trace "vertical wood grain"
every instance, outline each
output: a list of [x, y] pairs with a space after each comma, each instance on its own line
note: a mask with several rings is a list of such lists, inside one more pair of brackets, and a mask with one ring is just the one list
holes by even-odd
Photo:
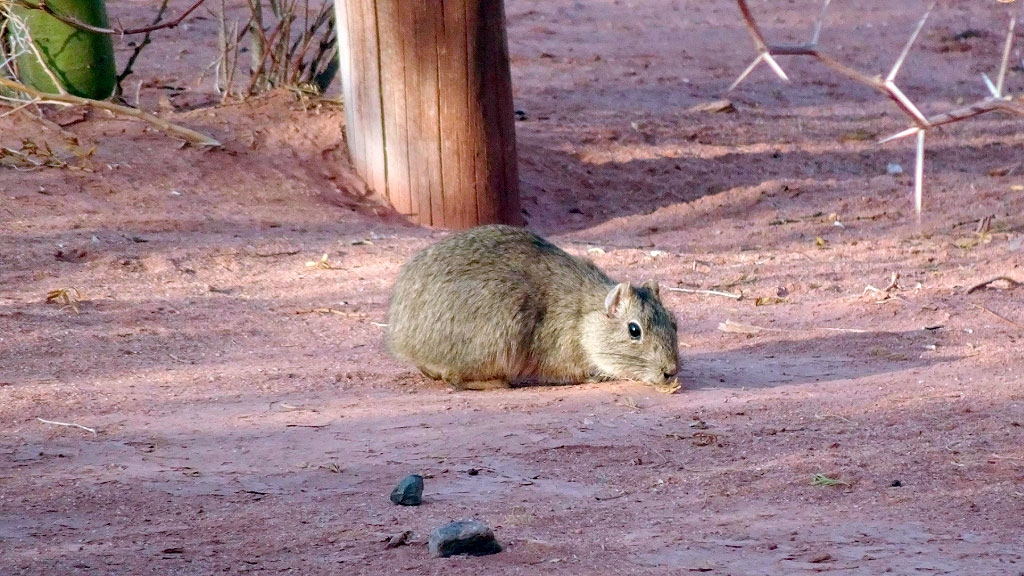
[[445, 194], [445, 207], [444, 220], [448, 226], [456, 228], [472, 227], [476, 222], [476, 208], [475, 177], [467, 125], [469, 110], [466, 38], [464, 0], [443, 0], [441, 30], [439, 41], [439, 84], [441, 156], [442, 160], [442, 183]]
[[405, 46], [401, 35], [389, 32], [404, 25], [398, 2], [390, 1], [377, 1], [377, 12], [380, 47], [380, 75], [383, 104], [382, 108], [387, 181], [387, 196], [392, 205], [399, 213], [407, 215], [415, 214], [410, 193], [411, 188], [407, 118], [405, 67]]
[[349, 49], [351, 78], [349, 90], [352, 99], [345, 101], [347, 125], [346, 136], [353, 166], [359, 175], [366, 179], [367, 174], [365, 157], [366, 135], [363, 124], [364, 94], [364, 73], [362, 62], [364, 58], [365, 30], [367, 23], [363, 21], [360, 4], [367, 0], [344, 0], [348, 26]]
[[385, 150], [386, 142], [384, 138], [382, 112], [381, 63], [378, 40], [378, 22], [376, 12], [376, 0], [359, 0], [361, 21], [365, 27], [362, 34], [363, 44], [361, 63], [361, 86], [362, 92], [360, 97], [362, 128], [364, 135], [365, 180], [370, 188], [382, 194], [387, 194], [387, 185], [385, 177]]
[[414, 32], [416, 51], [415, 68], [419, 77], [419, 92], [410, 96], [420, 106], [419, 125], [416, 130], [417, 148], [417, 167], [424, 172], [422, 178], [426, 185], [418, 191], [421, 198], [421, 205], [429, 204], [431, 216], [429, 225], [446, 226], [444, 216], [444, 191], [441, 173], [439, 110], [438, 55], [438, 40], [442, 6], [440, 0], [415, 0], [416, 26]]
[[462, 229], [489, 222], [520, 223], [513, 107], [503, 0], [338, 0], [338, 28], [349, 149], [354, 166], [370, 187], [385, 194], [396, 210], [420, 224]]

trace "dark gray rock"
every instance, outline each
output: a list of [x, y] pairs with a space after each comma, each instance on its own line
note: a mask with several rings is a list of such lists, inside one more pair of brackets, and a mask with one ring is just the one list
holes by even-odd
[[406, 506], [418, 506], [422, 501], [422, 495], [424, 484], [422, 476], [416, 474], [412, 474], [402, 479], [394, 489], [390, 495], [390, 499], [393, 503]]
[[431, 531], [428, 541], [428, 548], [432, 557], [447, 557], [457, 555], [468, 555], [479, 556], [493, 554], [500, 552], [502, 548], [495, 538], [492, 530], [485, 524], [478, 520], [464, 520], [450, 523], [436, 528]]

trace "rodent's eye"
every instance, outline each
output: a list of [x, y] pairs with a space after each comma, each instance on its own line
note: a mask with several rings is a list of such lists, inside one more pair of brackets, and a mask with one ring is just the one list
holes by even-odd
[[628, 325], [628, 329], [630, 337], [634, 340], [639, 340], [642, 334], [642, 330], [638, 324], [634, 322], [630, 322]]

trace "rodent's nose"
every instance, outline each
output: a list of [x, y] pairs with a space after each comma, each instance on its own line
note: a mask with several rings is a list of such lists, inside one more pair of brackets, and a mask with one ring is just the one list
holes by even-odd
[[662, 372], [666, 381], [671, 379], [676, 376], [678, 371], [677, 367], [674, 366]]

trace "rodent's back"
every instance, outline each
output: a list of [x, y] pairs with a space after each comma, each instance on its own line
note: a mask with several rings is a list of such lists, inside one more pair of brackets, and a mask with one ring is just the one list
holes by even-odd
[[[389, 310], [389, 345], [394, 353], [429, 369], [450, 370], [452, 376], [469, 379], [526, 378], [564, 366], [586, 366], [584, 354], [579, 347], [579, 324], [585, 311], [599, 309], [613, 282], [591, 262], [571, 256], [549, 242], [524, 229], [498, 225], [482, 227], [448, 237], [416, 254], [400, 271]], [[566, 374], [568, 380], [580, 380], [586, 375]]]

